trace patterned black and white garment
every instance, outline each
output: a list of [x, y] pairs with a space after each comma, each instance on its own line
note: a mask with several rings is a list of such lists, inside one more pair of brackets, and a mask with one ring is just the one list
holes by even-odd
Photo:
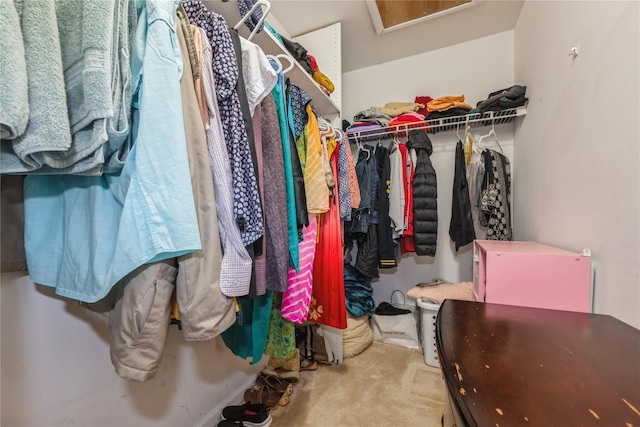
[[480, 203], [480, 221], [482, 225], [487, 227], [487, 240], [513, 240], [510, 212], [510, 201], [511, 187], [510, 166], [509, 159], [504, 155], [493, 150], [484, 150], [483, 155], [485, 166], [485, 172], [482, 184], [482, 189]]

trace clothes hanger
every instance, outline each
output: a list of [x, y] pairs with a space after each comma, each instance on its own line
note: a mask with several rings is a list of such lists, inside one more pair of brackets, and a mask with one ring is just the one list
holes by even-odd
[[319, 116], [316, 116], [317, 120], [318, 126], [321, 131], [327, 130], [328, 126], [328, 122], [323, 117]]
[[278, 57], [275, 56], [270, 54], [265, 55], [267, 58], [268, 59], [275, 62], [277, 66], [276, 73], [276, 74], [280, 74], [281, 73], [283, 68], [282, 64], [278, 58]]
[[281, 54], [276, 55], [276, 58], [280, 59], [283, 58], [288, 60], [290, 64], [286, 69], [282, 70], [282, 73], [285, 74], [289, 71], [293, 69], [295, 65], [295, 64], [294, 60], [288, 55], [283, 53]]
[[258, 7], [265, 6], [261, 17], [258, 22], [255, 26], [254, 30], [252, 31], [247, 39], [251, 41], [261, 27], [268, 14], [270, 10], [271, 6], [270, 2], [266, 0], [258, 0], [233, 28], [236, 32], [241, 26], [251, 15]]
[[392, 143], [396, 145], [396, 146], [400, 144], [400, 143], [397, 131], [393, 132]]
[[476, 143], [476, 144], [480, 146], [484, 139], [485, 139], [489, 137], [493, 137], [500, 150], [501, 153], [504, 154], [504, 152], [497, 138], [497, 136], [495, 130], [495, 124], [493, 120], [492, 121], [492, 125], [491, 129], [488, 134], [484, 135], [481, 136]]
[[371, 147], [364, 144], [359, 139], [357, 134], [355, 138], [357, 149], [355, 158], [358, 159], [359, 157], [360, 152], [362, 151], [366, 152], [366, 157], [365, 161], [368, 161], [371, 157]]
[[344, 139], [344, 133], [342, 130], [334, 128], [333, 131], [334, 131], [335, 139], [338, 141], [343, 141]]

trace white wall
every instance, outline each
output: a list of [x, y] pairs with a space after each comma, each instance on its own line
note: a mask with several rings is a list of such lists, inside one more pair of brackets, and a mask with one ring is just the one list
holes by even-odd
[[[575, 251], [590, 247], [596, 268], [595, 311], [611, 315], [638, 328], [640, 324], [640, 147], [639, 128], [639, 2], [585, 1], [550, 2], [526, 1], [515, 30], [515, 80], [527, 84], [530, 101], [515, 147], [517, 174], [515, 182], [515, 237], [522, 240], [534, 240]], [[579, 47], [579, 55], [574, 59], [567, 54], [572, 46]]]
[[[343, 117], [351, 121], [356, 113], [372, 106], [382, 106], [388, 102], [413, 102], [416, 96], [428, 95], [434, 98], [450, 95], [465, 95], [465, 101], [473, 106], [493, 91], [514, 85], [513, 31], [505, 32], [422, 54], [343, 74]], [[451, 211], [455, 145], [457, 139], [455, 131], [429, 135], [435, 147], [431, 159], [437, 174], [438, 186], [438, 214], [439, 220], [436, 258], [404, 255], [396, 269], [380, 270], [380, 279], [373, 284], [375, 302], [388, 301], [394, 289], [408, 290], [419, 282], [427, 282], [437, 277], [454, 282], [471, 281], [471, 245], [466, 246], [457, 254], [448, 233]], [[513, 124], [496, 126], [499, 142], [508, 158], [513, 159]], [[489, 128], [473, 128], [472, 133], [477, 136], [487, 133]], [[488, 144], [489, 149], [497, 146]]]
[[74, 425], [92, 427], [105, 426], [216, 426], [222, 407], [242, 401], [242, 392], [255, 380], [257, 372], [265, 362], [249, 367], [249, 362], [234, 356], [224, 345], [220, 337], [210, 341], [194, 343], [185, 341], [176, 326], [171, 326], [162, 363], [155, 378], [145, 383], [128, 382], [118, 377], [109, 358], [109, 331], [107, 327], [88, 316], [76, 302], [56, 296], [51, 288], [34, 285], [24, 273], [4, 273], [1, 277], [1, 415], [0, 426], [46, 427]]

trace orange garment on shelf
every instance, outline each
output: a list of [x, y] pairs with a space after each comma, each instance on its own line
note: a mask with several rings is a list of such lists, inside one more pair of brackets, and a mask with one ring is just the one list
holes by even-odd
[[428, 103], [427, 107], [429, 111], [445, 111], [452, 108], [462, 108], [470, 111], [473, 107], [465, 102], [464, 94], [459, 96], [446, 96], [437, 98]]
[[334, 90], [334, 85], [330, 79], [323, 73], [318, 70], [313, 73], [312, 77], [314, 81], [315, 81], [323, 87], [331, 94]]

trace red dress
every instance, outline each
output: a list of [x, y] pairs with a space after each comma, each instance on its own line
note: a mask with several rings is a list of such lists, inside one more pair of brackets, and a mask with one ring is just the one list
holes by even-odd
[[[341, 329], [345, 329], [347, 325], [344, 285], [343, 240], [337, 192], [337, 188], [334, 188], [334, 195], [330, 200], [330, 207], [328, 212], [321, 214], [318, 226], [318, 240], [313, 269], [313, 285], [311, 303], [309, 310], [309, 320], [315, 322]], [[338, 182], [337, 172], [338, 168], [338, 150], [334, 150], [331, 156], [331, 162], [334, 182]]]

